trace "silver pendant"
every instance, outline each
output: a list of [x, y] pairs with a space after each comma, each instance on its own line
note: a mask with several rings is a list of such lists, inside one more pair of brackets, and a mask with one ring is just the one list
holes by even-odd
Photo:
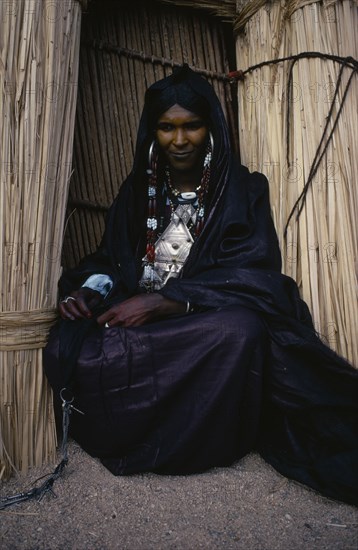
[[194, 207], [190, 204], [179, 204], [179, 205], [176, 209], [172, 214], [172, 221], [177, 225], [181, 222], [185, 223], [183, 224], [188, 224], [189, 220], [191, 219], [194, 224], [196, 220], [196, 211]]
[[194, 240], [186, 224], [191, 220], [195, 224], [196, 216], [196, 209], [190, 204], [180, 204], [172, 214], [172, 218], [169, 224], [162, 234], [155, 243], [155, 256], [154, 265], [148, 261], [147, 255], [142, 259], [144, 270], [139, 284], [149, 292], [161, 289], [171, 277], [178, 277], [182, 268], [185, 263]]

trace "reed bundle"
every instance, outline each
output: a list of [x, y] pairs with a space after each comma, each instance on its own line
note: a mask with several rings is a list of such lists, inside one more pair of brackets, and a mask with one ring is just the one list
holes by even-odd
[[[284, 271], [298, 282], [303, 297], [311, 309], [316, 329], [333, 349], [358, 366], [358, 344], [356, 333], [358, 322], [357, 282], [358, 234], [357, 141], [356, 72], [329, 59], [310, 58], [300, 60], [294, 64], [290, 95], [286, 92], [290, 69], [290, 62], [266, 66], [247, 74], [238, 91], [241, 154], [243, 163], [266, 174], [270, 183], [270, 193], [273, 215], [283, 254]], [[296, 2], [296, 9], [292, 9], [292, 2], [267, 4], [247, 21], [244, 32], [237, 36], [237, 58], [240, 68], [244, 70], [263, 61], [313, 51], [356, 58], [358, 20], [355, 4], [347, 0], [337, 2], [319, 3]], [[286, 240], [284, 230], [288, 217], [308, 178], [326, 123], [328, 128], [320, 149], [322, 158], [317, 172], [307, 192], [305, 204], [299, 217], [294, 215], [289, 222]], [[341, 113], [326, 151], [327, 140], [341, 107]], [[327, 117], [333, 100], [331, 117]], [[345, 89], [350, 81], [346, 96]]]
[[224, 21], [231, 22], [235, 19], [236, 15], [237, 7], [237, 0], [168, 0], [160, 0], [161, 3], [179, 6], [188, 7], [196, 9], [201, 9], [205, 10], [209, 12], [213, 15], [220, 17]]
[[60, 257], [67, 192], [71, 168], [73, 133], [75, 114], [81, 9], [76, 1], [55, 1], [9, 0], [0, 4], [0, 88], [1, 150], [0, 166], [1, 174], [0, 203], [1, 213], [0, 236], [0, 268], [2, 273], [0, 303], [0, 479], [5, 479], [12, 470], [26, 471], [29, 466], [37, 465], [54, 458], [56, 439], [51, 393], [44, 378], [42, 366], [42, 351], [48, 332], [56, 317], [57, 283], [60, 273]]

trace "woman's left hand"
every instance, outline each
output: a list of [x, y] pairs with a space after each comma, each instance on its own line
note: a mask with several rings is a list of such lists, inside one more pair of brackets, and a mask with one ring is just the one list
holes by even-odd
[[107, 311], [97, 318], [97, 322], [102, 326], [112, 327], [116, 326], [129, 327], [139, 326], [170, 315], [185, 313], [187, 306], [183, 303], [171, 300], [166, 298], [160, 294], [156, 293], [150, 294], [140, 294], [113, 306]]

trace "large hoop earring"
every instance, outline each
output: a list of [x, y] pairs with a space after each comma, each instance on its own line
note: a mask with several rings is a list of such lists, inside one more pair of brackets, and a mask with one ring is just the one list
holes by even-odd
[[210, 130], [209, 135], [209, 140], [211, 148], [211, 155], [213, 155], [214, 151], [214, 140], [212, 132]]
[[150, 145], [148, 153], [148, 166], [147, 173], [148, 175], [152, 174], [155, 168], [156, 154], [155, 147], [156, 149], [156, 142], [154, 139]]

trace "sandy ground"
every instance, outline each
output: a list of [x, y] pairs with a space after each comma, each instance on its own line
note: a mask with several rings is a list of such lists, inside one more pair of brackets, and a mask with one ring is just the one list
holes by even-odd
[[[47, 495], [40, 502], [29, 501], [0, 512], [0, 549], [7, 549], [128, 549], [132, 550], [169, 549], [268, 549], [331, 549], [354, 550], [358, 549], [358, 509], [326, 498], [280, 475], [254, 453], [229, 468], [219, 468], [199, 475], [185, 476], [163, 476], [145, 474], [116, 478], [97, 461], [89, 456], [72, 440], [69, 447], [69, 465], [54, 487], [57, 498]], [[30, 475], [5, 482], [1, 488], [1, 497], [30, 487], [31, 482], [52, 468], [44, 467], [30, 471]]]

